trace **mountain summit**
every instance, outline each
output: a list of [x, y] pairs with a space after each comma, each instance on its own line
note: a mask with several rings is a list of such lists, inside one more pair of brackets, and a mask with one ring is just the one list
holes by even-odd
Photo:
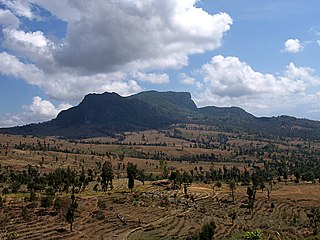
[[34, 124], [18, 127], [0, 129], [0, 133], [28, 135], [58, 136], [70, 138], [81, 138], [103, 136], [125, 131], [129, 131], [165, 128], [172, 124], [181, 123], [185, 124], [190, 123], [205, 124], [213, 126], [223, 131], [236, 132], [241, 131], [255, 133], [261, 135], [286, 136], [290, 137], [311, 138], [320, 138], [320, 122], [285, 116], [268, 118], [258, 118], [240, 108], [234, 107], [221, 108], [212, 106], [210, 107], [198, 108], [191, 98], [190, 92], [168, 92], [146, 91], [127, 97], [123, 97], [115, 93], [91, 94], [86, 95], [79, 105], [63, 111], [58, 114], [57, 118], [45, 123]]

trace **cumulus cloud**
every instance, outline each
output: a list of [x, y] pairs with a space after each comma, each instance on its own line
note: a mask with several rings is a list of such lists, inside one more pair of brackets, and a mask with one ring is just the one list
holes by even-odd
[[[164, 73], [153, 73], [169, 68], [179, 68], [187, 65], [189, 55], [215, 49], [221, 46], [224, 34], [229, 30], [232, 23], [231, 17], [227, 13], [209, 14], [202, 9], [196, 7], [197, 0], [182, 1], [178, 0], [150, 1], [132, 0], [107, 1], [103, 0], [91, 1], [82, 0], [74, 1], [61, 0], [57, 1], [31, 0], [0, 0], [8, 8], [4, 14], [36, 20], [40, 17], [35, 10], [39, 8], [45, 9], [58, 18], [67, 23], [67, 32], [65, 37], [55, 42], [51, 41], [45, 33], [40, 31], [27, 32], [17, 28], [3, 27], [3, 46], [5, 50], [1, 53], [0, 66], [0, 73], [22, 79], [41, 88], [51, 97], [58, 99], [80, 99], [89, 92], [100, 92], [110, 90], [126, 95], [141, 90], [138, 82], [147, 82], [155, 84], [164, 84], [169, 82], [169, 76]], [[10, 23], [18, 28], [18, 23], [10, 19]]]
[[54, 67], [54, 62], [53, 58], [52, 53], [55, 47], [53, 42], [48, 39], [44, 36], [43, 32], [39, 31], [31, 32], [25, 32], [20, 30], [14, 29], [4, 29], [3, 31], [4, 39], [3, 46], [15, 52], [17, 56], [28, 59], [36, 64], [45, 71]]
[[299, 82], [306, 86], [312, 85], [315, 86], [319, 86], [320, 84], [320, 77], [315, 75], [313, 69], [308, 67], [297, 67], [292, 63], [290, 63], [286, 68], [286, 69], [283, 75], [284, 75], [284, 77], [292, 80], [293, 81]]
[[[224, 57], [220, 55], [212, 58], [210, 63], [203, 65], [202, 69], [204, 76], [204, 81], [212, 90], [215, 94], [222, 97], [227, 96], [234, 97], [247, 96], [271, 92], [280, 95], [285, 94], [288, 92], [297, 92], [303, 90], [304, 86], [303, 81], [298, 76], [298, 71], [302, 76], [303, 74], [300, 69], [296, 68], [292, 62], [288, 67], [287, 75], [291, 74], [298, 79], [292, 79], [281, 76], [277, 77], [271, 74], [265, 74], [255, 71], [246, 63], [241, 61], [236, 57]], [[306, 76], [305, 75], [303, 79], [304, 81]]]
[[181, 73], [179, 76], [179, 82], [186, 85], [195, 85], [198, 89], [202, 88], [202, 84], [195, 79], [196, 78], [191, 77], [185, 73]]
[[36, 7], [32, 4], [32, 2], [28, 0], [0, 0], [0, 4], [1, 3], [9, 9], [16, 15], [20, 17], [24, 17], [29, 19], [32, 20], [39, 20], [41, 19], [39, 15], [37, 15], [35, 11], [32, 8]]
[[179, 75], [180, 83], [188, 85], [192, 85], [196, 83], [196, 79], [189, 76], [185, 73], [182, 73]]
[[303, 50], [303, 46], [302, 45], [298, 39], [289, 39], [285, 42], [283, 51], [285, 52], [292, 53], [297, 53], [302, 51]]
[[203, 76], [204, 92], [198, 93], [195, 99], [199, 105], [240, 106], [252, 112], [259, 112], [259, 109], [264, 111], [273, 109], [275, 111], [289, 106], [293, 106], [303, 99], [307, 101], [306, 96], [306, 91], [312, 86], [320, 86], [320, 77], [315, 75], [313, 69], [305, 67], [297, 67], [292, 63], [288, 64], [282, 74], [276, 75], [258, 72], [254, 70], [246, 63], [241, 61], [235, 57], [224, 57], [220, 55], [212, 58], [210, 62], [203, 65], [201, 69]]
[[133, 74], [133, 77], [138, 80], [143, 82], [147, 82], [155, 84], [164, 84], [169, 83], [169, 77], [167, 74], [163, 73], [158, 74], [154, 73], [150, 73], [138, 72]]
[[127, 74], [120, 72], [101, 74], [97, 74], [86, 76], [79, 75], [72, 72], [56, 72], [49, 74], [46, 73], [33, 64], [29, 63], [25, 63], [21, 61], [16, 57], [5, 52], [1, 52], [0, 55], [0, 66], [4, 66], [0, 70], [0, 74], [13, 76], [17, 78], [23, 79], [30, 84], [38, 86], [41, 88], [51, 97], [58, 100], [66, 100], [70, 99], [77, 100], [83, 98], [84, 94], [92, 92], [101, 93], [106, 91], [113, 92], [117, 92], [122, 95], [127, 95], [141, 91], [141, 87], [133, 80], [124, 80], [127, 78]]
[[0, 127], [5, 127], [21, 125], [28, 123], [34, 123], [46, 121], [50, 120], [56, 117], [60, 111], [67, 109], [71, 107], [71, 105], [64, 103], [57, 105], [59, 106], [54, 106], [51, 102], [47, 100], [43, 100], [41, 97], [37, 96], [33, 98], [33, 103], [27, 106], [23, 106], [24, 111], [20, 114], [14, 115], [8, 114], [1, 118], [0, 119]]
[[23, 79], [30, 84], [39, 86], [41, 87], [43, 82], [45, 78], [44, 73], [33, 64], [28, 64], [24, 63], [21, 61], [16, 57], [5, 52], [1, 52], [0, 55], [0, 74], [5, 75], [12, 76], [16, 78]]
[[68, 19], [68, 32], [64, 42], [55, 53], [55, 58], [59, 64], [91, 72], [106, 72], [126, 68], [133, 69], [178, 68], [188, 64], [188, 55], [214, 49], [220, 46], [224, 33], [229, 30], [232, 23], [231, 17], [225, 13], [211, 15], [199, 8], [194, 7], [196, 0], [182, 2], [177, 0], [151, 1], [131, 1], [127, 0], [111, 1], [98, 0], [94, 2], [82, 0], [67, 7], [78, 12], [78, 19]]

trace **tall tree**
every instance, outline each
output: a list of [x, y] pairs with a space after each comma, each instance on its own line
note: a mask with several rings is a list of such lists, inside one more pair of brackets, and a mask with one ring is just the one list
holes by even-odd
[[248, 202], [248, 208], [251, 214], [252, 213], [253, 213], [255, 199], [256, 191], [254, 187], [249, 187], [247, 188]]
[[113, 175], [113, 171], [111, 162], [104, 162], [103, 166], [102, 164], [101, 181], [101, 185], [104, 192], [107, 191], [108, 186], [110, 185], [111, 190], [112, 188], [112, 181], [114, 176]]
[[137, 171], [137, 165], [132, 163], [128, 163], [127, 168], [128, 185], [128, 187], [131, 191], [132, 192], [134, 185], [134, 181], [136, 177]]
[[73, 229], [74, 215], [74, 214], [78, 206], [78, 204], [76, 200], [75, 196], [72, 192], [71, 199], [71, 203], [67, 211], [66, 216], [66, 220], [69, 224], [70, 222], [70, 231], [74, 230]]
[[233, 179], [231, 180], [230, 180], [228, 185], [230, 190], [231, 190], [232, 202], [234, 202], [234, 195], [236, 188], [236, 183], [234, 179]]

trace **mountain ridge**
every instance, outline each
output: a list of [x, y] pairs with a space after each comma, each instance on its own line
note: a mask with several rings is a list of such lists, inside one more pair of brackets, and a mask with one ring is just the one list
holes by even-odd
[[221, 130], [226, 131], [237, 132], [242, 131], [256, 134], [262, 136], [287, 137], [292, 137], [308, 139], [320, 139], [320, 122], [311, 120], [297, 118], [283, 115], [278, 117], [257, 117], [238, 107], [220, 107], [210, 106], [198, 108], [192, 99], [190, 93], [186, 92], [169, 92], [145, 91], [127, 97], [123, 97], [116, 93], [88, 94], [84, 98], [78, 105], [65, 110], [61, 111], [56, 118], [50, 121], [42, 123], [9, 128], [1, 128], [0, 133], [26, 135], [59, 136], [69, 138], [82, 138], [104, 136], [126, 131], [130, 131], [167, 128], [172, 124], [186, 124], [190, 123], [211, 125], [216, 127]]

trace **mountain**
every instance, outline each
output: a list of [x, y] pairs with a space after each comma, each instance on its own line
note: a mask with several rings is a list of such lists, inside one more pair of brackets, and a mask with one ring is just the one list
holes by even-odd
[[56, 118], [48, 122], [17, 127], [0, 129], [0, 133], [27, 135], [58, 136], [69, 138], [82, 138], [111, 135], [119, 132], [152, 129], [158, 129], [165, 128], [172, 124], [179, 123], [191, 123], [206, 124], [214, 126], [218, 128], [222, 131], [241, 132], [248, 132], [267, 137], [294, 137], [308, 139], [320, 139], [320, 122], [286, 116], [267, 118], [258, 118], [240, 108], [234, 107], [227, 107], [223, 108], [211, 106], [209, 107], [198, 108], [191, 98], [190, 92], [168, 92], [146, 91], [127, 97], [123, 97], [115, 93], [89, 94], [76, 106], [64, 111], [60, 112]]

